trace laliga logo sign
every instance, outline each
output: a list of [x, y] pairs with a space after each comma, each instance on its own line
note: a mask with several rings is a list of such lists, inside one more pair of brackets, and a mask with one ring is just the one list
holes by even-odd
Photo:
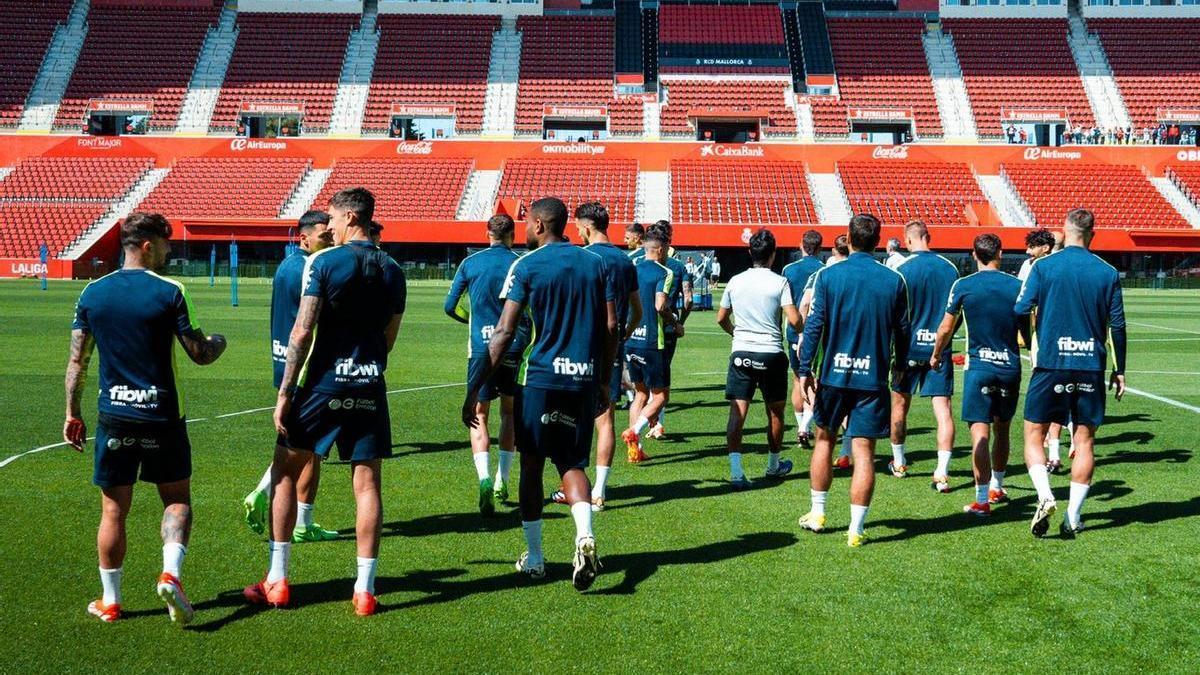
[[899, 146], [878, 146], [874, 148], [872, 155], [873, 159], [890, 159], [903, 160], [908, 158], [908, 147], [901, 145]]
[[403, 142], [398, 144], [396, 150], [397, 154], [426, 155], [432, 154], [433, 148], [433, 143], [426, 141], [413, 143]]
[[764, 157], [764, 151], [762, 147], [713, 145], [706, 145], [701, 147], [700, 152], [700, 157]]

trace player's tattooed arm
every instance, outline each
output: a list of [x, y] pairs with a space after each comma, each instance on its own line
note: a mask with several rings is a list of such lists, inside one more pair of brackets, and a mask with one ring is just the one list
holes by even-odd
[[65, 440], [77, 450], [82, 450], [83, 443], [86, 438], [86, 428], [82, 419], [81, 403], [82, 391], [86, 378], [88, 367], [95, 345], [93, 336], [85, 331], [76, 328], [71, 335], [71, 344], [65, 379], [66, 403], [65, 419], [63, 435]]
[[217, 334], [207, 336], [198, 328], [180, 335], [178, 340], [191, 360], [198, 365], [208, 365], [216, 361], [224, 352], [227, 346], [227, 342], [223, 335]]
[[[296, 387], [304, 359], [309, 352], [315, 335], [315, 330], [323, 304], [321, 297], [305, 295], [301, 298], [296, 319], [289, 337], [289, 343], [286, 352], [284, 372], [280, 388], [280, 395], [289, 394]], [[397, 331], [400, 324], [396, 321]]]

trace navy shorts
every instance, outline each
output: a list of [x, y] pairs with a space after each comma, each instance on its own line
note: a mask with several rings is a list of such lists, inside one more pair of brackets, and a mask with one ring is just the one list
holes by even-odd
[[622, 340], [617, 346], [616, 355], [613, 368], [610, 377], [609, 386], [609, 402], [614, 404], [619, 402], [623, 396], [622, 379], [622, 375], [625, 364], [626, 349], [625, 344]]
[[886, 389], [872, 391], [849, 389], [822, 385], [818, 387], [815, 398], [813, 419], [817, 426], [835, 432], [840, 426], [843, 420], [847, 420], [846, 436], [853, 438], [884, 438], [890, 436], [890, 395]]
[[1020, 371], [1013, 374], [1001, 374], [987, 369], [972, 368], [965, 370], [962, 398], [962, 421], [969, 423], [991, 423], [997, 419], [1001, 421], [1011, 421], [1016, 412], [1020, 386]]
[[560, 472], [573, 468], [586, 468], [589, 463], [597, 404], [594, 391], [575, 391], [549, 390], [530, 387], [518, 387], [514, 399], [514, 412], [516, 444], [518, 451], [550, 460]]
[[[511, 396], [515, 393], [518, 364], [519, 357], [515, 354], [510, 354], [503, 357], [500, 364], [480, 389], [478, 395], [478, 401], [491, 401], [501, 396]], [[488, 357], [471, 357], [468, 362], [468, 382], [472, 382], [478, 373], [485, 368]]]
[[677, 346], [678, 338], [668, 333], [664, 338], [663, 361], [664, 359], [664, 387], [668, 389], [671, 385], [671, 369]]
[[665, 373], [665, 365], [663, 352], [659, 350], [628, 348], [625, 357], [629, 373], [630, 381], [635, 384], [642, 384], [651, 389], [664, 389], [667, 385], [667, 379]]
[[752, 401], [756, 390], [760, 392], [765, 403], [774, 403], [786, 400], [788, 391], [787, 358], [782, 352], [769, 353], [733, 352], [730, 357], [725, 393], [727, 400], [739, 400]]
[[157, 484], [169, 483], [190, 478], [192, 471], [190, 443], [184, 419], [173, 422], [140, 422], [101, 415], [98, 421], [95, 442], [93, 484], [102, 488], [132, 485], [139, 479], [145, 482]]
[[296, 394], [285, 424], [289, 436], [276, 438], [279, 445], [294, 450], [311, 451], [323, 458], [328, 458], [335, 443], [342, 461], [360, 462], [386, 458], [392, 455], [391, 429], [387, 398], [383, 390], [336, 394], [300, 390]]
[[1030, 379], [1025, 401], [1025, 420], [1039, 424], [1056, 423], [1064, 425], [1073, 422], [1078, 425], [1099, 427], [1104, 420], [1106, 401], [1106, 386], [1104, 373], [1093, 371], [1051, 370], [1035, 368]]
[[892, 391], [903, 394], [914, 395], [919, 392], [921, 397], [951, 397], [954, 392], [954, 379], [951, 355], [948, 351], [938, 369], [929, 368], [927, 361], [924, 365], [911, 366], [902, 372], [899, 378], [892, 383]]

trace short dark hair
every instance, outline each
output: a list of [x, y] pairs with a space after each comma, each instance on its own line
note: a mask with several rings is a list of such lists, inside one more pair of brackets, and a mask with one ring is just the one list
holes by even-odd
[[606, 232], [608, 228], [610, 219], [610, 215], [606, 207], [599, 202], [594, 201], [582, 203], [578, 205], [574, 215], [576, 220], [586, 220], [590, 222], [595, 230], [601, 232]]
[[927, 240], [931, 238], [930, 237], [928, 226], [922, 220], [912, 220], [905, 224], [905, 233], [914, 232], [920, 237]]
[[377, 221], [372, 220], [369, 224], [368, 231], [369, 236], [377, 236], [381, 234], [384, 228], [383, 228], [382, 224]]
[[542, 221], [555, 236], [561, 237], [564, 231], [568, 215], [567, 207], [562, 200], [555, 197], [546, 197], [532, 202], [529, 210], [531, 215]]
[[1042, 246], [1053, 247], [1055, 242], [1053, 235], [1048, 229], [1040, 228], [1028, 232], [1025, 238], [1025, 243], [1027, 248]]
[[1066, 218], [1066, 222], [1079, 231], [1084, 234], [1091, 233], [1094, 228], [1094, 215], [1090, 210], [1083, 208], [1076, 208], [1069, 212]]
[[645, 234], [643, 241], [655, 243], [665, 248], [669, 245], [669, 239], [666, 232], [662, 228], [652, 227]]
[[163, 215], [155, 213], [134, 212], [123, 221], [120, 227], [120, 242], [123, 247], [140, 247], [142, 243], [157, 238], [169, 240], [172, 234], [172, 227], [170, 223]]
[[375, 197], [370, 191], [363, 187], [358, 187], [340, 190], [330, 199], [329, 206], [354, 213], [364, 230], [368, 228], [370, 223], [373, 219], [375, 207]]
[[636, 222], [633, 222], [626, 226], [626, 232], [635, 234], [640, 237], [644, 236], [647, 230], [640, 224]]
[[802, 234], [802, 249], [805, 254], [809, 256], [814, 256], [818, 254], [823, 243], [823, 238], [821, 232], [811, 229]]
[[765, 228], [761, 228], [751, 236], [749, 242], [749, 249], [752, 262], [756, 265], [765, 265], [769, 264], [776, 250], [776, 240], [772, 232]]
[[320, 224], [328, 224], [330, 221], [330, 216], [327, 212], [319, 210], [309, 210], [298, 220], [298, 230], [302, 232], [309, 232], [316, 226]]
[[673, 238], [673, 228], [669, 221], [663, 220], [659, 220], [652, 225], [647, 229], [647, 233], [654, 232], [659, 232], [664, 237], [666, 242], [669, 244]]
[[850, 252], [848, 244], [848, 238], [846, 234], [839, 234], [835, 239], [833, 247], [837, 252], [840, 255], [844, 257], [848, 256]]
[[1002, 243], [1000, 239], [997, 235], [990, 233], [979, 234], [974, 240], [973, 247], [975, 256], [982, 264], [988, 264], [994, 261], [1000, 256], [1002, 248]]
[[487, 221], [487, 228], [490, 236], [496, 239], [503, 239], [513, 234], [515, 229], [515, 223], [512, 217], [506, 214], [496, 214]]
[[850, 247], [857, 251], [873, 251], [879, 245], [881, 228], [880, 221], [870, 213], [862, 213], [852, 217], [849, 224], [849, 241]]

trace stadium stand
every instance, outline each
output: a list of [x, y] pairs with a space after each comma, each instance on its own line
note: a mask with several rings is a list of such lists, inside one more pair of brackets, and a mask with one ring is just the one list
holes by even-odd
[[[754, 4], [744, 5], [663, 4], [659, 11], [658, 38], [661, 74], [685, 72], [693, 73], [790, 74], [782, 15], [778, 5]], [[736, 65], [705, 65], [694, 62], [701, 60], [746, 60]], [[781, 63], [768, 65], [753, 64], [756, 59], [770, 59]], [[685, 65], [674, 60], [694, 61]]]
[[565, 202], [572, 213], [578, 204], [586, 201], [597, 200], [607, 205], [614, 222], [631, 222], [634, 216], [639, 164], [633, 159], [601, 159], [587, 158], [537, 159], [509, 159], [504, 166], [497, 197], [515, 198], [526, 204], [546, 196], [557, 196]]
[[51, 256], [57, 256], [82, 233], [99, 219], [108, 209], [108, 203], [92, 202], [72, 203], [58, 202], [21, 201], [17, 202], [0, 202], [0, 258], [37, 258], [42, 242], [46, 244]]
[[241, 13], [238, 18], [239, 36], [213, 116], [212, 127], [226, 132], [234, 128], [243, 103], [259, 102], [280, 103], [301, 103], [304, 107], [303, 128], [311, 133], [327, 131], [338, 84], [342, 63], [351, 31], [357, 27], [359, 16], [353, 14]]
[[868, 212], [876, 214], [885, 225], [902, 225], [910, 220], [919, 219], [930, 225], [970, 225], [965, 213], [967, 204], [987, 202], [969, 166], [961, 163], [917, 162], [892, 163], [888, 162], [838, 162], [837, 169], [852, 211], [856, 213]]
[[20, 120], [26, 99], [38, 73], [56, 26], [65, 21], [73, 4], [72, 0], [41, 0], [37, 2], [0, 2], [0, 33], [5, 37], [0, 42], [0, 63], [4, 64], [0, 71], [0, 127], [15, 127]]
[[641, 10], [642, 52], [644, 78], [647, 86], [657, 82], [659, 73], [658, 54], [658, 12], [657, 8], [648, 7]]
[[614, 19], [610, 16], [523, 16], [518, 19], [517, 28], [522, 34], [522, 40], [515, 127], [518, 133], [542, 133], [544, 105], [572, 105], [607, 106], [609, 110], [609, 131], [615, 134], [641, 134], [643, 129], [642, 100], [635, 98], [616, 98], [614, 92], [615, 34]]
[[615, 62], [615, 71], [619, 73], [643, 73], [643, 40], [641, 22], [640, 0], [620, 0], [616, 3], [615, 28], [616, 41]]
[[1068, 42], [1068, 22], [1064, 19], [943, 19], [943, 28], [952, 35], [980, 136], [995, 138], [1003, 136], [1001, 117], [1002, 109], [1029, 110], [1064, 110], [1071, 125], [1093, 126], [1094, 117]]
[[717, 163], [701, 160], [675, 160], [670, 163], [671, 178], [672, 219], [678, 222], [699, 223], [774, 224], [809, 224], [819, 222], [812, 200], [803, 163], [787, 161], [737, 160]]
[[376, 220], [453, 220], [474, 164], [473, 159], [458, 159], [341, 159], [336, 162], [321, 192], [314, 203], [320, 205], [326, 204], [336, 191], [348, 186], [364, 186], [376, 195]]
[[1169, 108], [1194, 110], [1200, 108], [1200, 89], [1196, 86], [1200, 73], [1200, 44], [1194, 39], [1200, 29], [1199, 19], [1171, 18], [1167, 19], [1108, 19], [1087, 21], [1089, 28], [1099, 34], [1112, 70], [1133, 123], [1138, 127], [1155, 126], [1160, 122], [1159, 110]]
[[54, 123], [58, 128], [79, 129], [83, 123], [91, 99], [114, 99], [151, 102], [154, 107], [148, 126], [153, 130], [171, 130], [175, 128], [193, 70], [208, 29], [219, 18], [222, 2], [210, 3], [208, 7], [176, 6], [127, 0], [94, 5], [88, 13], [88, 33]]
[[[844, 136], [850, 131], [848, 108], [875, 109], [912, 108], [916, 130], [915, 137], [942, 137], [942, 128], [930, 73], [921, 39], [925, 23], [920, 19], [832, 18], [827, 21], [830, 42], [836, 67], [839, 98], [817, 97], [812, 99], [814, 127], [817, 134], [827, 136]], [[863, 35], [871, 35], [870, 40], [863, 40]]]
[[500, 27], [499, 16], [443, 16], [439, 15], [383, 14], [378, 19], [380, 41], [368, 97], [363, 128], [369, 132], [385, 132], [390, 125], [392, 104], [444, 103], [456, 105], [456, 131], [476, 132], [481, 129], [493, 35]]
[[1087, 207], [1096, 215], [1096, 228], [1115, 229], [1186, 228], [1191, 227], [1156, 189], [1139, 167], [1131, 165], [1020, 163], [1001, 165], [1001, 171], [1025, 203], [1038, 224], [1047, 227], [1059, 227], [1069, 210], [1079, 207]]
[[779, 80], [679, 80], [668, 80], [662, 84], [668, 90], [661, 111], [661, 129], [663, 133], [686, 134], [694, 133], [689, 123], [689, 111], [733, 111], [738, 112], [765, 110], [769, 113], [769, 121], [762, 131], [766, 135], [794, 135], [796, 131], [796, 119], [794, 110], [787, 105], [785, 97], [792, 95], [790, 82]]
[[1166, 174], [1192, 203], [1200, 208], [1200, 166], [1192, 165], [1174, 165], [1166, 167]]
[[12, 199], [47, 201], [111, 201], [124, 194], [153, 166], [153, 158], [85, 157], [31, 157], [17, 164], [14, 169], [0, 184], [0, 199]]
[[802, 2], [797, 4], [796, 15], [802, 46], [806, 75], [826, 75], [834, 73], [834, 64], [824, 10], [820, 2]]
[[189, 217], [220, 217], [275, 218], [299, 183], [305, 170], [311, 165], [311, 160], [303, 158], [216, 158], [195, 157], [179, 159], [166, 177], [138, 208], [143, 211], [162, 213], [169, 218]]

